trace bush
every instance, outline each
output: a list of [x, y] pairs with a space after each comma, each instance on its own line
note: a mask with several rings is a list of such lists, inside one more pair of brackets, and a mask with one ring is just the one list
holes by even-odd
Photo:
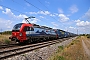
[[90, 34], [87, 34], [87, 38], [90, 38]]
[[72, 45], [74, 45], [73, 41], [71, 44]]
[[59, 49], [63, 50], [65, 48], [62, 46], [58, 46]]
[[66, 59], [62, 56], [58, 56], [57, 60], [64, 60]]
[[5, 40], [5, 44], [10, 44], [10, 40], [6, 39]]

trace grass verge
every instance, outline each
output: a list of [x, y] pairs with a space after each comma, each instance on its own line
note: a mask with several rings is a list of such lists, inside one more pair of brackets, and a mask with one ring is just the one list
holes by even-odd
[[0, 45], [5, 44], [10, 44], [11, 42], [10, 38], [9, 40], [10, 35], [0, 35]]
[[68, 46], [64, 47], [63, 46], [59, 46], [57, 52], [54, 53], [53, 56], [52, 56], [47, 60], [88, 60], [86, 55], [85, 54], [84, 50], [83, 49], [82, 44], [81, 37], [79, 37], [77, 38], [71, 42]]

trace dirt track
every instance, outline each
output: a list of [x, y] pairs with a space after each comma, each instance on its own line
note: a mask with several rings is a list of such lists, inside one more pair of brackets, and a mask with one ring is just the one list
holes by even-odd
[[81, 37], [82, 41], [82, 45], [87, 56], [88, 56], [89, 60], [90, 60], [90, 39], [88, 39], [85, 37]]

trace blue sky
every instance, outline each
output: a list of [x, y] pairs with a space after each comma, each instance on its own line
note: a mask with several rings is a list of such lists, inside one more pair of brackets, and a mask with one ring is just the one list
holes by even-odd
[[11, 30], [15, 24], [23, 22], [25, 22], [24, 18], [31, 16], [32, 16], [36, 17], [28, 20], [32, 23], [35, 23], [41, 25], [47, 26], [49, 27], [61, 29], [67, 31], [74, 33], [77, 33], [77, 29], [79, 34], [84, 33], [90, 33], [90, 0], [0, 0], [0, 31]]

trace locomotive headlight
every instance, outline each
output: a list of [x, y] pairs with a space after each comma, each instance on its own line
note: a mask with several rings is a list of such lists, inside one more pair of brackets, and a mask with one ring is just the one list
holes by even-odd
[[20, 33], [20, 36], [22, 36], [22, 33]]

